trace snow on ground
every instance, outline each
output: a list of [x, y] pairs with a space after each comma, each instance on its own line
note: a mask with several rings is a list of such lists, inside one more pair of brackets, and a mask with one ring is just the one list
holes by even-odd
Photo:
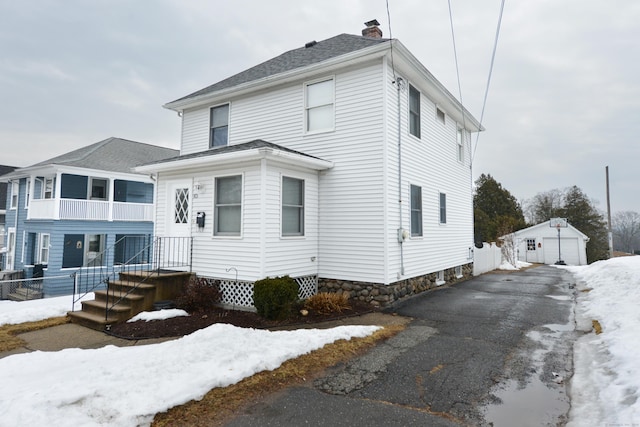
[[[18, 302], [6, 300], [0, 300], [0, 326], [7, 324], [15, 324], [46, 319], [53, 317], [65, 316], [67, 312], [72, 310], [72, 304], [73, 298], [70, 296], [59, 297], [34, 300], [26, 302]], [[79, 301], [75, 303], [75, 310], [81, 310], [81, 301], [94, 299], [94, 293], [88, 293]]]
[[127, 321], [128, 323], [133, 322], [140, 320], [148, 321], [157, 320], [162, 320], [175, 317], [188, 316], [190, 315], [186, 311], [179, 309], [165, 309], [161, 310], [148, 312], [142, 312], [133, 317]]
[[[92, 426], [130, 426], [149, 425], [155, 414], [194, 399], [201, 399], [211, 388], [228, 386], [263, 370], [273, 370], [287, 360], [308, 353], [336, 340], [367, 336], [377, 330], [378, 326], [344, 326], [320, 330], [271, 331], [240, 328], [225, 324], [216, 324], [179, 339], [157, 344], [128, 347], [107, 346], [101, 349], [85, 350], [76, 348], [53, 352], [35, 352], [10, 356], [0, 359], [0, 427], [21, 425]], [[15, 304], [0, 302], [0, 320], [8, 324], [62, 315], [70, 308], [71, 298], [66, 296], [62, 305], [59, 297], [19, 303], [23, 310], [16, 310]], [[143, 319], [159, 316], [165, 318], [181, 315], [180, 310], [163, 310], [159, 312], [141, 314]]]
[[521, 268], [523, 268], [531, 266], [532, 264], [527, 262], [521, 261], [516, 261], [516, 266], [505, 260], [499, 265], [498, 270], [518, 270]]
[[589, 333], [578, 339], [574, 346], [574, 374], [570, 384], [571, 400], [572, 398], [569, 427], [579, 427], [587, 425], [640, 426], [640, 340], [637, 335], [640, 330], [640, 256], [616, 258], [578, 267], [564, 267], [575, 275], [579, 292], [576, 310], [576, 321], [578, 328], [588, 329], [594, 319], [602, 325], [602, 334]]
[[[10, 356], [0, 360], [0, 426], [29, 425], [87, 426], [108, 425], [131, 426], [148, 425], [156, 413], [190, 400], [201, 398], [210, 388], [230, 385], [257, 372], [276, 368], [285, 361], [323, 346], [338, 339], [366, 336], [378, 329], [372, 326], [347, 326], [326, 330], [269, 331], [248, 329], [218, 324], [179, 339], [159, 344], [121, 348], [110, 346], [95, 350], [69, 349], [57, 352], [37, 352]], [[640, 421], [640, 342], [637, 336], [640, 324], [640, 257], [623, 257], [579, 267], [564, 267], [576, 277], [578, 291], [592, 289], [577, 296], [576, 319], [579, 329], [588, 329], [592, 320], [598, 320], [602, 326], [602, 334], [587, 333], [576, 341], [574, 348], [574, 375], [570, 382], [571, 404], [569, 427], [592, 425], [637, 425]], [[19, 303], [0, 301], [0, 325], [36, 320], [63, 315], [72, 306], [69, 296]], [[181, 314], [164, 309], [163, 318]], [[146, 313], [142, 317], [158, 315]]]

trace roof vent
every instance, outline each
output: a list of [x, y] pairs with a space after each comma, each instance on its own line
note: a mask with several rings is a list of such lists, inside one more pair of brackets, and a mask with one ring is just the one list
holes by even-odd
[[308, 41], [305, 45], [305, 48], [309, 48], [314, 46], [318, 43], [314, 40], [309, 42]]
[[380, 23], [375, 19], [372, 20], [367, 22], [365, 22], [366, 28], [362, 30], [362, 35], [366, 37], [378, 38], [382, 38], [382, 34], [383, 34], [379, 27]]

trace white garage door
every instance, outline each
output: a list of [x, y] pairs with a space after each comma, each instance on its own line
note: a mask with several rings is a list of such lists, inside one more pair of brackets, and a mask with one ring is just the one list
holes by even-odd
[[[560, 251], [562, 260], [568, 265], [579, 265], [580, 260], [579, 257], [578, 238], [560, 238]], [[558, 238], [544, 238], [543, 242], [544, 258], [544, 264], [555, 264], [558, 260]]]

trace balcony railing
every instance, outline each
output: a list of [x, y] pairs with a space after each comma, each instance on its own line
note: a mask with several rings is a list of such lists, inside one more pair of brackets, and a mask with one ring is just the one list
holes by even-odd
[[92, 200], [66, 199], [36, 199], [30, 201], [28, 212], [28, 219], [92, 220], [105, 221], [153, 221], [153, 204], [102, 201]]

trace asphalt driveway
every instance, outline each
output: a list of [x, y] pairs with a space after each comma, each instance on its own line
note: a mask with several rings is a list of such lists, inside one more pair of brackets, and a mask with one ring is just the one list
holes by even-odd
[[569, 406], [565, 385], [572, 371], [572, 344], [575, 338], [573, 315], [574, 302], [572, 275], [548, 265], [519, 272], [486, 274], [452, 286], [448, 286], [410, 298], [391, 307], [387, 311], [413, 318], [406, 330], [362, 356], [335, 368], [309, 386], [290, 388], [242, 411], [227, 426], [458, 426], [556, 425], [565, 422]]

